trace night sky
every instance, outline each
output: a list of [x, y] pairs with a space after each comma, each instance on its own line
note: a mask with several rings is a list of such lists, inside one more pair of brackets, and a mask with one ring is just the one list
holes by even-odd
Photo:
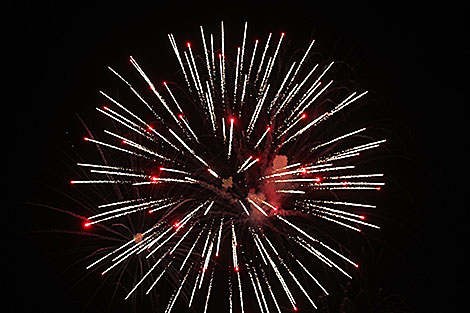
[[[404, 312], [455, 312], [463, 284], [463, 244], [463, 204], [457, 203], [459, 182], [452, 177], [460, 172], [461, 161], [451, 156], [461, 153], [468, 140], [459, 128], [467, 126], [460, 122], [460, 110], [467, 104], [462, 100], [465, 57], [462, 41], [468, 38], [464, 34], [463, 9], [445, 2], [446, 8], [390, 3], [370, 7], [317, 4], [313, 1], [261, 2], [206, 2], [164, 4], [159, 2], [96, 3], [48, 1], [34, 4], [24, 1], [15, 8], [19, 16], [12, 28], [16, 53], [15, 64], [9, 57], [3, 62], [13, 64], [19, 74], [11, 76], [20, 91], [3, 105], [4, 119], [11, 120], [10, 110], [14, 108], [15, 118], [4, 135], [14, 139], [13, 145], [3, 146], [10, 160], [5, 164], [12, 176], [7, 179], [7, 196], [13, 198], [12, 204], [3, 206], [5, 221], [9, 226], [3, 283], [12, 295], [5, 300], [10, 312], [129, 312], [131, 305], [123, 300], [124, 292], [118, 293], [112, 301], [114, 288], [100, 282], [101, 277], [89, 276], [77, 284], [77, 278], [86, 271], [72, 263], [86, 255], [79, 236], [61, 234], [55, 230], [82, 231], [81, 221], [36, 204], [46, 204], [73, 210], [73, 200], [67, 197], [73, 187], [68, 182], [74, 178], [73, 153], [81, 153], [81, 139], [86, 133], [78, 121], [77, 114], [88, 122], [99, 122], [95, 108], [103, 101], [98, 91], [109, 82], [107, 66], [125, 67], [131, 54], [153, 71], [155, 82], [170, 77], [179, 68], [166, 34], [172, 32], [180, 42], [191, 41], [200, 44], [199, 24], [218, 31], [220, 20], [224, 21], [229, 42], [230, 35], [241, 39], [244, 21], [248, 21], [249, 38], [284, 32], [293, 46], [306, 47], [312, 38], [318, 39], [313, 49], [329, 59], [341, 60], [353, 67], [358, 85], [380, 96], [381, 101], [372, 118], [390, 127], [389, 153], [383, 159], [384, 171], [388, 177], [376, 213], [383, 229], [372, 234], [360, 284], [348, 298], [374, 303], [379, 290]], [[140, 312], [151, 311], [145, 302], [137, 306]], [[87, 301], [98, 287], [102, 290], [96, 298]], [[347, 312], [373, 312], [365, 307]], [[330, 308], [331, 313], [340, 312], [340, 305]]]

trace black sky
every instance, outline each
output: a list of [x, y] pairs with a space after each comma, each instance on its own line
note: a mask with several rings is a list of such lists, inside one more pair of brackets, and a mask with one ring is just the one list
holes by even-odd
[[[60, 252], [72, 245], [79, 245], [81, 241], [61, 235], [38, 233], [34, 231], [70, 228], [79, 229], [72, 220], [57, 213], [31, 206], [26, 202], [53, 203], [57, 194], [52, 188], [68, 188], [72, 173], [64, 163], [64, 153], [84, 135], [75, 114], [95, 121], [99, 90], [106, 81], [107, 65], [125, 66], [129, 55], [136, 56], [163, 78], [173, 75], [177, 65], [166, 35], [171, 31], [179, 40], [199, 42], [199, 24], [217, 30], [221, 19], [237, 39], [246, 20], [252, 37], [284, 31], [296, 47], [306, 46], [310, 38], [317, 38], [318, 50], [328, 58], [343, 60], [354, 68], [359, 85], [383, 97], [381, 112], [393, 127], [392, 154], [385, 165], [394, 180], [388, 192], [384, 191], [386, 216], [392, 220], [379, 237], [385, 248], [382, 254], [371, 255], [371, 292], [380, 287], [404, 300], [410, 312], [453, 312], [457, 305], [464, 268], [460, 268], [463, 236], [463, 206], [455, 201], [458, 195], [453, 174], [459, 172], [460, 160], [451, 161], [451, 156], [460, 152], [467, 143], [460, 119], [465, 72], [463, 8], [446, 3], [441, 6], [398, 4], [391, 2], [371, 6], [334, 3], [326, 4], [313, 1], [262, 2], [258, 1], [173, 3], [161, 2], [95, 3], [49, 1], [42, 3], [23, 2], [16, 7], [18, 18], [10, 31], [17, 54], [16, 62], [5, 59], [17, 68], [21, 76], [10, 76], [21, 90], [4, 108], [5, 113], [11, 106], [16, 114], [8, 134], [13, 132], [14, 144], [4, 148], [11, 159], [7, 165], [13, 174], [6, 189], [14, 204], [4, 208], [9, 227], [5, 272], [8, 278], [4, 283], [13, 294], [8, 300], [10, 312], [106, 312], [109, 299], [85, 307], [83, 294], [89, 295], [86, 282], [74, 289], [76, 269], [66, 270], [75, 257]], [[120, 307], [122, 296], [115, 299], [114, 312]]]

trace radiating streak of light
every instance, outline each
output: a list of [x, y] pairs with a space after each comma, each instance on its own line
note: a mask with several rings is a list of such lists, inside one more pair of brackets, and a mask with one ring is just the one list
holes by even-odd
[[315, 282], [322, 290], [326, 295], [330, 295], [329, 294], [327, 291], [319, 282], [298, 259], [292, 256], [300, 266]]
[[150, 88], [157, 97], [168, 112], [176, 122], [178, 125], [178, 120], [166, 102], [157, 90], [146, 74], [143, 71], [132, 56], [130, 58], [131, 62], [138, 71], [140, 74], [148, 84]]
[[178, 288], [176, 292], [176, 294], [174, 294], [171, 301], [170, 301], [165, 313], [167, 313], [171, 312], [171, 310], [174, 304], [186, 281], [191, 269], [191, 266], [187, 271]]
[[123, 143], [124, 143], [140, 150], [157, 157], [164, 160], [169, 161], [170, 161], [170, 159], [162, 155], [161, 155], [154, 151], [142, 145], [136, 143], [126, 138], [109, 131], [105, 130], [103, 131], [108, 134], [117, 138], [121, 139]]
[[258, 141], [255, 145], [253, 149], [256, 150], [254, 149], [258, 149], [257, 148], [262, 141], [270, 130], [272, 128], [268, 127], [267, 127], [265, 131], [262, 135]]
[[[81, 163], [77, 163], [78, 166], [89, 167], [96, 168], [111, 169], [118, 170], [122, 170], [131, 172], [135, 172], [139, 170], [137, 170], [133, 168], [129, 168], [114, 166], [105, 165], [93, 164]], [[133, 201], [135, 200], [130, 200]], [[119, 202], [118, 204], [120, 204]]]
[[[256, 298], [260, 309], [261, 313], [264, 313], [265, 312], [262, 305], [260, 297], [258, 288], [255, 284], [255, 282], [251, 273], [250, 267], [247, 263], [246, 265], [247, 271], [249, 275]], [[270, 312], [268, 311], [267, 311], [268, 313]]]
[[233, 313], [233, 309], [232, 296], [233, 298], [232, 291], [232, 285], [231, 278], [230, 276], [228, 280], [229, 292], [229, 313]]
[[275, 305], [278, 312], [279, 313], [281, 313], [281, 311], [272, 289], [270, 284], [267, 278], [264, 270], [262, 269], [264, 268], [260, 268], [261, 271], [264, 279], [264, 281], [266, 285], [267, 286], [270, 293], [273, 301]]
[[274, 170], [274, 172], [278, 172], [284, 170], [294, 167], [299, 166], [302, 164], [300, 163], [295, 163], [288, 165], [284, 167], [279, 168]]
[[253, 165], [258, 162], [259, 162], [259, 158], [255, 158], [257, 159], [253, 160], [249, 163], [241, 170], [239, 171], [242, 172], [243, 172], [247, 170]]
[[190, 175], [190, 173], [185, 171], [180, 170], [171, 168], [160, 167], [159, 170], [161, 171], [165, 171], [179, 173], [183, 174]]
[[244, 204], [241, 200], [238, 200], [238, 202], [243, 209], [247, 216], [251, 215], [250, 214], [248, 210]]
[[132, 181], [114, 180], [73, 180], [69, 183], [74, 184], [128, 184], [132, 183]]
[[280, 189], [275, 191], [278, 193], [295, 194], [305, 194], [306, 192], [302, 190], [298, 190], [284, 189]]
[[345, 272], [345, 271], [324, 255], [314, 248], [308, 243], [304, 241], [301, 241], [297, 240], [296, 242], [309, 252], [315, 256], [330, 267], [334, 267], [347, 277], [352, 280], [352, 276]]
[[216, 133], [216, 118], [214, 106], [209, 84], [206, 80], [206, 86], [208, 90], [207, 95], [208, 99], [208, 103], [209, 113], [210, 119], [214, 134]]
[[257, 286], [260, 293], [261, 298], [264, 305], [264, 306], [266, 313], [268, 313], [270, 312], [268, 308], [268, 307], [263, 290], [258, 277], [256, 270], [257, 269], [253, 267], [253, 273], [256, 283]]
[[221, 240], [222, 235], [223, 223], [224, 218], [221, 218], [218, 234], [217, 244], [216, 247], [216, 251], [215, 256], [217, 257], [219, 256], [219, 252]]
[[[151, 206], [155, 204], [163, 202], [168, 200], [168, 198], [164, 198], [164, 199], [155, 200], [128, 206], [123, 207], [109, 211], [107, 211], [88, 217], [88, 219], [93, 219], [102, 216], [112, 214], [117, 212], [124, 211], [136, 208], [147, 207]], [[119, 204], [123, 204], [122, 202]]]
[[242, 284], [241, 279], [240, 272], [237, 271], [237, 277], [239, 290], [240, 302], [241, 312], [244, 313], [244, 303], [243, 299]]
[[[152, 255], [162, 247], [171, 239], [178, 233], [174, 232], [163, 241], [154, 249], [145, 257], [148, 258]], [[149, 246], [148, 250], [150, 248]]]
[[270, 112], [273, 108], [281, 94], [281, 92], [283, 89], [296, 63], [297, 62], [293, 62], [293, 63], [289, 69], [282, 82], [278, 90], [270, 104], [268, 108], [268, 112]]
[[[137, 246], [134, 246], [122, 253], [118, 256], [120, 259], [100, 274], [103, 275], [104, 275], [109, 271], [125, 260], [131, 255], [139, 249], [139, 244], [135, 245]], [[114, 261], [117, 260], [116, 258], [112, 260]]]
[[341, 215], [333, 213], [333, 212], [326, 211], [315, 209], [311, 209], [318, 212], [321, 212], [322, 214], [326, 214], [343, 219], [367, 226], [372, 227], [378, 229], [380, 229], [380, 227], [376, 225], [362, 221], [363, 220], [358, 220]]
[[278, 135], [276, 139], [278, 140], [279, 139], [283, 136], [296, 125], [302, 120], [303, 120], [305, 115], [302, 115], [299, 117], [285, 129], [282, 133]]
[[300, 182], [318, 182], [321, 180], [318, 178], [296, 178], [292, 179], [285, 179], [275, 180], [272, 182], [276, 183], [280, 183], [295, 182], [293, 183]]
[[[86, 267], [87, 270], [99, 263], [103, 260], [118, 252], [119, 251], [132, 244], [136, 242], [134, 241], [136, 240], [132, 239], [131, 240], [122, 245], [118, 248], [105, 255], [91, 264]], [[150, 232], [161, 225], [161, 223], [157, 223], [142, 234], [144, 238]]]
[[356, 231], [359, 232], [361, 232], [361, 229], [358, 228], [342, 222], [329, 217], [325, 216], [322, 214], [316, 214], [312, 212], [310, 214], [324, 219], [338, 224], [340, 225]]
[[241, 50], [239, 46], [237, 49], [237, 56], [235, 70], [235, 75], [234, 88], [233, 86], [234, 91], [232, 104], [232, 108], [235, 109], [235, 107], [237, 100], [238, 78], [239, 80], [239, 71], [241, 71], [240, 66], [240, 58]]
[[177, 134], [172, 131], [174, 130], [169, 129], [169, 131], [184, 147], [197, 159], [206, 166], [208, 167], [209, 165], [190, 148]]
[[152, 284], [146, 292], [147, 296], [153, 288], [165, 273], [166, 271], [170, 266], [172, 264], [173, 260], [170, 260], [169, 262]]
[[176, 42], [173, 35], [172, 34], [168, 34], [169, 39], [174, 51], [181, 68], [183, 73], [190, 92], [192, 92], [191, 84], [190, 84], [187, 73], [183, 64], [179, 51], [177, 47]]
[[251, 199], [247, 199], [255, 208], [265, 216], [267, 217], [268, 215], [261, 207], [252, 200]]
[[183, 234], [179, 240], [173, 247], [169, 252], [169, 253], [171, 256], [178, 247], [184, 240], [189, 233], [190, 233], [194, 226], [193, 224], [186, 232], [186, 233]]
[[229, 139], [228, 148], [228, 152], [227, 159], [230, 159], [231, 155], [232, 147], [233, 136], [233, 132], [234, 118], [231, 118], [230, 121]]
[[128, 86], [131, 90], [147, 107], [157, 119], [157, 120], [162, 121], [162, 119], [155, 111], [142, 97], [132, 86], [130, 83], [125, 80], [122, 76], [118, 74], [115, 70], [108, 66], [108, 69], [112, 72], [126, 84], [128, 85]]
[[296, 138], [296, 137], [300, 135], [313, 126], [315, 126], [321, 122], [325, 116], [327, 116], [328, 113], [324, 113], [305, 126], [280, 144], [279, 147], [279, 148]]
[[131, 185], [137, 186], [140, 185], [157, 184], [169, 182], [180, 183], [194, 183], [196, 182], [187, 179], [167, 178], [157, 177], [159, 178], [155, 177], [152, 176], [152, 181], [145, 181], [139, 182], [135, 182]]
[[212, 206], [213, 206], [215, 202], [213, 199], [204, 212], [204, 215], [207, 215]]
[[240, 173], [248, 163], [253, 157], [251, 156], [249, 156], [239, 168], [237, 171], [237, 173]]
[[199, 140], [195, 133], [192, 129], [189, 124], [186, 120], [181, 114], [179, 117], [182, 122], [189, 131], [194, 139], [199, 143]]
[[274, 261], [272, 259], [268, 252], [264, 246], [261, 240], [258, 236], [255, 236], [255, 240], [258, 240], [258, 243], [270, 264], [276, 275], [276, 276], [281, 284], [283, 289], [291, 303], [292, 307], [296, 307], [295, 299], [294, 298], [278, 268]]
[[357, 203], [347, 202], [336, 201], [324, 200], [311, 200], [311, 199], [307, 201], [313, 202], [331, 204], [343, 205], [350, 206], [362, 207], [371, 208], [376, 208], [376, 206], [374, 205]]
[[258, 41], [256, 38], [255, 43], [253, 50], [253, 53], [251, 58], [249, 67], [248, 72], [248, 74], [246, 76], [246, 80], [249, 80], [251, 76], [251, 73], [255, 57], [259, 40]]
[[120, 108], [130, 115], [143, 124], [147, 124], [144, 121], [132, 112], [128, 110], [128, 109], [112, 98], [105, 93], [101, 91], [99, 92], [108, 99], [115, 104]]
[[[127, 200], [115, 202], [103, 204], [98, 206], [98, 208], [102, 208], [119, 205], [124, 204], [126, 204], [136, 202], [141, 202], [147, 200], [144, 198], [139, 198], [135, 199]], [[157, 201], [162, 201], [166, 199], [160, 199]]]
[[149, 159], [149, 157], [135, 152], [130, 150], [124, 149], [110, 144], [106, 143], [90, 138], [86, 138], [85, 140], [93, 143], [111, 148], [117, 150], [124, 152], [129, 154], [147, 159]]
[[179, 269], [181, 271], [186, 263], [188, 259], [195, 247], [204, 230], [205, 229], [202, 229], [196, 238], [196, 239], [188, 252]]
[[150, 178], [151, 176], [149, 175], [132, 173], [120, 172], [111, 171], [99, 170], [90, 170], [91, 173], [95, 173], [112, 175], [123, 176], [137, 177], [144, 178]]
[[207, 169], [210, 174], [216, 178], [219, 178], [219, 176], [215, 171], [210, 168]]
[[202, 271], [199, 271], [196, 277], [193, 288], [191, 295], [190, 300], [188, 304], [188, 307], [191, 307], [194, 297], [198, 284], [199, 279], [201, 276], [202, 275]]
[[127, 295], [124, 299], [128, 299], [130, 296], [138, 287], [151, 273], [159, 264], [168, 253], [168, 252], [169, 251], [165, 252], [151, 268], [147, 272], [140, 280], [131, 290]]
[[266, 53], [269, 46], [270, 38], [271, 40], [272, 33], [269, 33], [268, 39], [267, 39], [265, 47], [263, 51], [261, 59], [258, 70], [256, 74], [255, 81], [254, 79], [254, 84], [256, 84], [258, 80], [259, 76], [260, 73], [263, 65]]
[[247, 22], [245, 22], [244, 29], [242, 44], [241, 54], [240, 61], [240, 74], [243, 70], [243, 63], [245, 51], [246, 38], [247, 30]]
[[266, 96], [269, 90], [270, 85], [268, 84], [264, 92], [262, 97], [258, 102], [255, 109], [254, 113], [250, 122], [247, 129], [247, 137], [249, 138], [253, 130], [257, 120], [260, 112], [265, 101]]
[[337, 176], [333, 176], [323, 177], [326, 179], [336, 180], [337, 179], [348, 179], [363, 178], [382, 177], [385, 175], [381, 173], [377, 173], [379, 174], [368, 174], [350, 175]]
[[362, 219], [364, 217], [361, 215], [352, 213], [341, 210], [331, 208], [323, 206], [316, 205], [311, 203], [305, 202], [305, 207], [313, 207], [319, 209], [333, 212], [358, 218]]
[[382, 186], [386, 184], [382, 182], [359, 182], [345, 181], [343, 182], [328, 182], [316, 183], [313, 185], [324, 186], [345, 186], [343, 187], [350, 186]]
[[[141, 211], [145, 209], [147, 209], [153, 206], [153, 204], [148, 204], [144, 206], [134, 206], [134, 210], [127, 210], [127, 211], [104, 218], [103, 218], [96, 220], [90, 221], [86, 224], [91, 225], [96, 224], [105, 221], [113, 219], [127, 215]], [[152, 211], [158, 210], [167, 206], [169, 205], [165, 205], [156, 209], [154, 209], [148, 212], [154, 212]], [[110, 214], [112, 214], [104, 212], [106, 213], [99, 214], [99, 217], [100, 216]], [[93, 216], [88, 219], [95, 218], [98, 216], [98, 215]], [[117, 210], [113, 210], [116, 211], [112, 213], [118, 212]]]
[[[282, 172], [278, 173], [281, 169], [277, 171], [273, 174], [261, 177], [259, 180], [268, 179], [268, 178], [285, 176], [286, 175], [305, 173], [304, 174], [315, 172], [316, 171], [311, 171], [318, 168], [320, 168], [330, 166], [332, 166], [332, 164], [319, 164], [321, 165], [309, 166], [301, 167], [301, 168], [289, 171]], [[290, 168], [295, 167], [301, 165], [301, 163], [297, 163], [290, 166], [288, 167]], [[287, 169], [287, 166], [286, 168], [283, 169]]]
[[341, 136], [335, 138], [329, 141], [318, 145], [310, 149], [313, 151], [321, 147], [323, 147], [338, 141], [343, 139], [354, 135], [364, 131], [367, 128], [361, 128], [361, 129], [351, 132]]
[[209, 300], [213, 283], [214, 272], [215, 268], [212, 271], [210, 281], [209, 283], [207, 295], [205, 304], [204, 313], [208, 312], [207, 311]]

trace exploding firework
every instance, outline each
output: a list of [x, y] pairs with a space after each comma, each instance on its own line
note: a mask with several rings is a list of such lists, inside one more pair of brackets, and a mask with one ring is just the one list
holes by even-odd
[[[87, 270], [97, 270], [105, 275], [133, 260], [145, 261], [145, 268], [129, 287], [125, 300], [137, 293], [154, 294], [165, 276], [172, 279], [174, 288], [164, 312], [169, 313], [180, 298], [186, 300], [189, 307], [199, 306], [205, 312], [211, 309], [211, 297], [225, 298], [228, 310], [244, 312], [256, 305], [261, 312], [280, 312], [284, 310], [300, 310], [300, 304], [316, 308], [315, 295], [329, 293], [319, 277], [323, 266], [349, 279], [359, 266], [345, 249], [331, 240], [332, 234], [325, 234], [327, 229], [344, 229], [359, 232], [366, 228], [379, 229], [378, 225], [366, 220], [367, 211], [376, 207], [372, 204], [351, 200], [350, 194], [366, 196], [383, 188], [383, 173], [368, 172], [359, 166], [371, 149], [377, 149], [385, 140], [370, 139], [365, 127], [351, 129], [348, 123], [336, 124], [331, 122], [359, 103], [368, 91], [350, 91], [329, 78], [335, 62], [313, 64], [310, 59], [315, 40], [311, 42], [300, 57], [285, 67], [280, 56], [285, 34], [269, 34], [265, 40], [248, 41], [246, 22], [240, 45], [232, 57], [226, 53], [223, 21], [219, 36], [207, 35], [200, 26], [202, 43], [197, 54], [191, 43], [178, 44], [173, 34], [168, 36], [181, 72], [181, 84], [163, 82], [159, 87], [133, 56], [129, 62], [138, 75], [132, 84], [113, 68], [109, 68], [117, 80], [129, 89], [134, 97], [132, 105], [101, 91], [106, 104], [96, 110], [113, 124], [99, 136], [89, 135], [83, 139], [98, 148], [103, 162], [77, 164], [88, 172], [86, 179], [70, 181], [74, 184], [110, 185], [118, 196], [114, 199], [106, 199], [84, 223], [87, 232], [116, 223], [130, 222], [132, 216], [139, 216], [141, 227], [126, 227], [129, 231], [122, 244], [109, 248], [101, 248], [91, 255]], [[139, 90], [139, 84], [150, 88], [145, 93]]]

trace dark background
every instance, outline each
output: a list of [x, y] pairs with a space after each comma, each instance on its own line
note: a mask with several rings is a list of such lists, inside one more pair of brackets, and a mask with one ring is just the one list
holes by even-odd
[[[78, 239], [48, 231], [56, 229], [80, 230], [75, 220], [53, 211], [40, 208], [28, 203], [65, 203], [54, 189], [70, 188], [71, 173], [64, 160], [64, 153], [85, 134], [77, 122], [75, 112], [86, 119], [96, 116], [94, 109], [99, 99], [98, 91], [107, 79], [107, 66], [125, 66], [129, 55], [137, 56], [145, 65], [161, 75], [156, 81], [172, 75], [178, 67], [166, 35], [172, 31], [178, 40], [200, 42], [199, 24], [217, 31], [221, 19], [229, 35], [241, 37], [244, 22], [248, 21], [251, 37], [284, 31], [296, 47], [307, 46], [311, 37], [317, 38], [316, 48], [327, 57], [345, 61], [356, 70], [358, 84], [382, 97], [382, 114], [392, 125], [391, 156], [385, 166], [393, 179], [390, 188], [384, 190], [383, 212], [389, 222], [378, 237], [384, 248], [371, 255], [368, 290], [371, 297], [382, 287], [387, 295], [396, 295], [409, 312], [455, 312], [463, 286], [463, 232], [464, 205], [457, 203], [459, 182], [452, 174], [464, 175], [457, 157], [468, 143], [460, 120], [464, 82], [466, 57], [462, 43], [465, 39], [463, 8], [446, 2], [441, 5], [413, 5], [391, 2], [374, 6], [317, 3], [313, 1], [262, 2], [256, 1], [175, 3], [161, 2], [95, 3], [46, 1], [41, 3], [21, 2], [15, 9], [19, 16], [7, 31], [12, 34], [17, 60], [8, 58], [3, 61], [15, 68], [14, 85], [20, 89], [4, 108], [4, 119], [13, 125], [7, 130], [14, 143], [4, 148], [11, 160], [5, 165], [12, 174], [6, 190], [14, 203], [3, 208], [8, 229], [4, 285], [11, 293], [6, 302], [10, 312], [84, 312], [129, 311], [119, 296], [114, 300], [117, 304], [109, 306], [109, 298], [87, 304], [85, 299], [95, 284], [86, 281], [74, 288], [77, 269], [67, 269], [74, 261], [74, 256], [64, 253], [71, 245], [81, 245]], [[14, 121], [5, 111], [15, 110]]]

